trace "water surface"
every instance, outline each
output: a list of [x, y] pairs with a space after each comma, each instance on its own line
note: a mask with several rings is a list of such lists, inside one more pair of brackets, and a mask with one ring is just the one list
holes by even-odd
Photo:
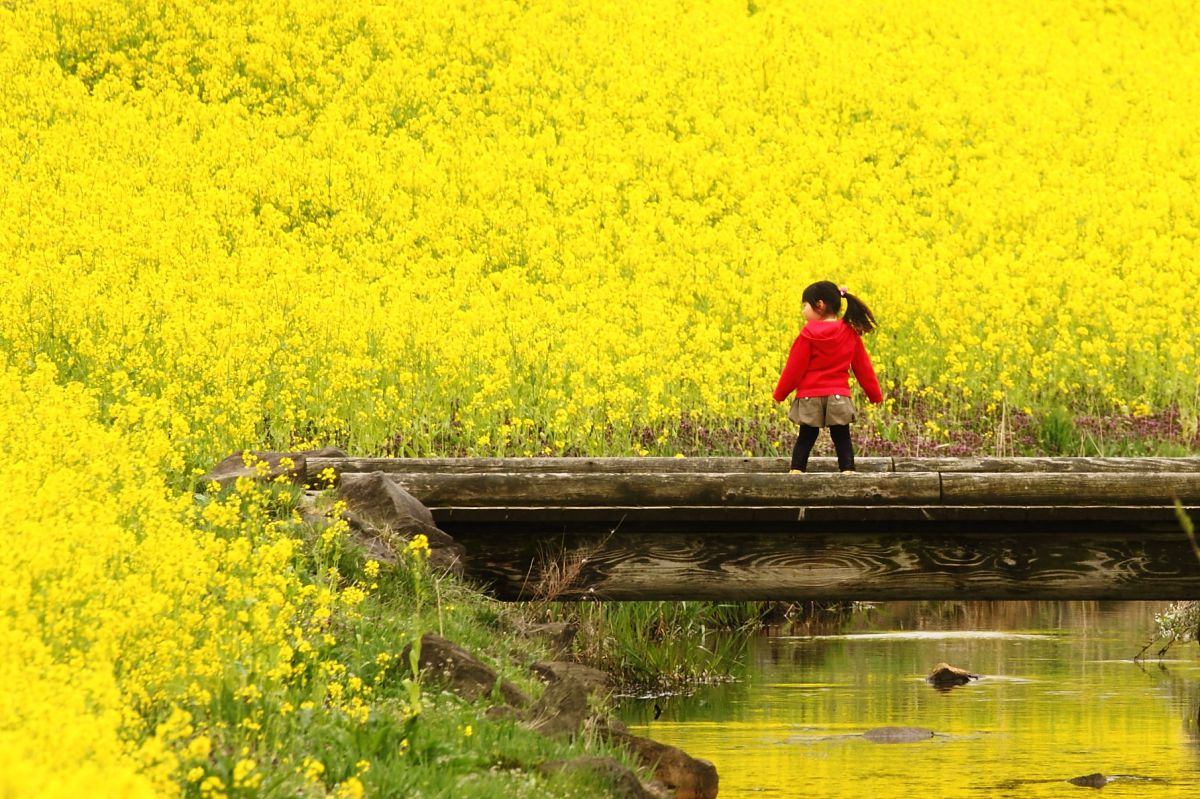
[[[1105, 785], [1102, 796], [1200, 797], [1200, 662], [1195, 643], [1173, 648], [1163, 660], [1132, 661], [1147, 642], [1162, 603], [1096, 603], [974, 602], [970, 603], [890, 603], [843, 621], [772, 630], [750, 642], [745, 671], [736, 684], [708, 687], [691, 696], [627, 701], [621, 712], [633, 730], [714, 762], [720, 775], [720, 796], [726, 799], [777, 797], [1031, 797], [1086, 796], [1095, 789], [1068, 784], [1067, 779], [1095, 773], [1123, 777]], [[866, 730], [887, 725], [932, 728], [936, 736], [918, 743], [878, 744], [861, 737]], [[942, 661], [984, 675], [980, 680], [942, 693], [922, 679]]]

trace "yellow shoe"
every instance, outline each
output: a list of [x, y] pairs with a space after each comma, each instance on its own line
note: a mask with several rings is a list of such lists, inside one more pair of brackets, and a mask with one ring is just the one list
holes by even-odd
[[852, 474], [856, 473], [856, 470], [842, 470], [841, 474]]
[[789, 469], [789, 474], [800, 474], [805, 473], [801, 470], [793, 469]]

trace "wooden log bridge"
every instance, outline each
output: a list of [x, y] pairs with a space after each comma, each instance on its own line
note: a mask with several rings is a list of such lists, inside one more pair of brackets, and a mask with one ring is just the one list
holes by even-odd
[[786, 458], [311, 459], [306, 467], [310, 475], [331, 467], [344, 482], [381, 470], [430, 508], [437, 524], [466, 547], [466, 571], [503, 599], [717, 600], [1072, 599], [1200, 599], [1200, 560], [1178, 517], [1175, 501], [1200, 522], [1200, 458], [859, 458], [857, 474], [840, 474], [833, 459], [812, 459], [809, 474], [789, 474]]

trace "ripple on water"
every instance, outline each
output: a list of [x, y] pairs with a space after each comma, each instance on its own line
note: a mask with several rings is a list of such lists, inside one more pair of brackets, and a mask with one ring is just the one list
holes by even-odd
[[811, 640], [847, 640], [852, 641], [895, 640], [932, 641], [943, 640], [1052, 640], [1061, 636], [1052, 634], [1038, 633], [1017, 633], [994, 631], [894, 631], [877, 633], [857, 633], [830, 635], [800, 636], [778, 636], [774, 640], [806, 641]]

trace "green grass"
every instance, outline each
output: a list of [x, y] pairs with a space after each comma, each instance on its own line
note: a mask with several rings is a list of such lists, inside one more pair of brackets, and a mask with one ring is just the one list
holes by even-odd
[[723, 603], [705, 602], [593, 602], [561, 603], [545, 606], [541, 612], [544, 619], [573, 622], [579, 624], [574, 653], [578, 659], [612, 675], [622, 691], [685, 691], [699, 684], [728, 680], [738, 672], [744, 661], [745, 644], [750, 633], [759, 629], [762, 617], [772, 603], [761, 602]]
[[[586, 773], [539, 774], [540, 763], [587, 754], [612, 755], [629, 765], [628, 756], [583, 733], [570, 740], [544, 737], [514, 720], [494, 720], [485, 715], [498, 696], [469, 702], [444, 689], [432, 675], [420, 673], [402, 650], [427, 632], [436, 632], [465, 648], [533, 698], [543, 691], [528, 665], [549, 656], [542, 643], [517, 634], [524, 620], [521, 606], [500, 604], [450, 577], [433, 573], [421, 551], [406, 551], [395, 566], [375, 568], [354, 543], [323, 522], [302, 521], [292, 513], [300, 499], [298, 488], [273, 484], [257, 507], [298, 543], [293, 566], [312, 587], [368, 587], [365, 598], [353, 608], [335, 607], [328, 624], [326, 643], [309, 654], [298, 653], [292, 675], [281, 682], [245, 674], [245, 682], [263, 687], [248, 694], [241, 685], [228, 685], [205, 702], [184, 708], [211, 743], [188, 758], [179, 777], [185, 796], [204, 799], [222, 790], [230, 797], [355, 797], [363, 790], [367, 796], [478, 797], [532, 797], [550, 799], [605, 796], [608, 788]], [[201, 494], [196, 501], [203, 505], [213, 498]]]

